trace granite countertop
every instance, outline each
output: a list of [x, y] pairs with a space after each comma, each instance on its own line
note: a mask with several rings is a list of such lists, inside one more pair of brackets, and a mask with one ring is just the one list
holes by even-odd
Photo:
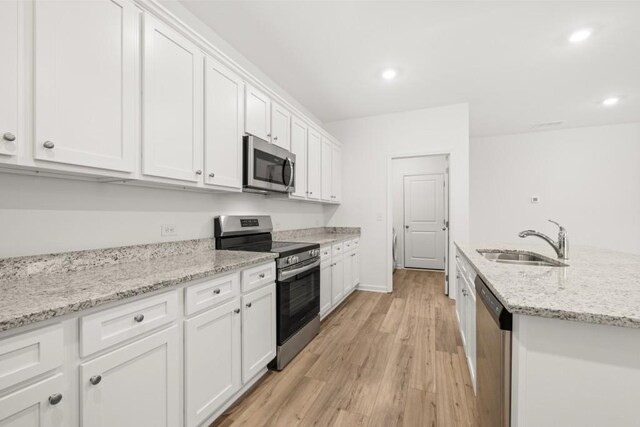
[[556, 255], [550, 247], [538, 246], [480, 245], [460, 244], [456, 242], [458, 248], [503, 305], [512, 313], [625, 327], [640, 328], [640, 256], [631, 254], [589, 247], [571, 246], [570, 259], [566, 261], [567, 267], [528, 266], [491, 262], [478, 253], [476, 249], [512, 249], [535, 252], [554, 259]]
[[0, 331], [2, 331], [154, 291], [221, 273], [240, 269], [250, 265], [267, 262], [276, 258], [276, 254], [215, 250], [208, 244], [181, 253], [175, 244], [160, 250], [154, 245], [143, 245], [139, 247], [116, 248], [103, 251], [86, 251], [74, 253], [9, 259], [0, 260]]
[[275, 231], [273, 236], [274, 240], [282, 241], [299, 242], [316, 243], [322, 245], [332, 244], [360, 237], [361, 233], [359, 227], [321, 227], [317, 228], [295, 230]]

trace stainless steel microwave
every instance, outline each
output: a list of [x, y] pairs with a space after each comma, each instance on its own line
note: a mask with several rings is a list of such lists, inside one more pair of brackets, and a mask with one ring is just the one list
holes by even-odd
[[294, 174], [296, 158], [294, 154], [284, 149], [252, 135], [246, 135], [243, 139], [243, 191], [264, 193], [271, 192], [289, 193], [295, 191], [295, 174]]

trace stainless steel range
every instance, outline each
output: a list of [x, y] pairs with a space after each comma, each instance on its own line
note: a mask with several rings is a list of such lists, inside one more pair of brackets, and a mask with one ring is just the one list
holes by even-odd
[[272, 239], [272, 222], [270, 216], [219, 216], [214, 219], [216, 249], [278, 253], [276, 263], [277, 271], [276, 294], [277, 328], [277, 355], [270, 367], [281, 370], [318, 334], [320, 327], [320, 256], [319, 244], [292, 242], [279, 242]]

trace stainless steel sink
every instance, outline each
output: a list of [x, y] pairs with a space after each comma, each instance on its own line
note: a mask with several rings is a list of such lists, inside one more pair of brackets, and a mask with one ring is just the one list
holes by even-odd
[[478, 253], [488, 260], [493, 262], [511, 264], [537, 266], [560, 267], [566, 267], [568, 265], [556, 260], [532, 252], [509, 250], [498, 250], [487, 249], [483, 250], [477, 250]]

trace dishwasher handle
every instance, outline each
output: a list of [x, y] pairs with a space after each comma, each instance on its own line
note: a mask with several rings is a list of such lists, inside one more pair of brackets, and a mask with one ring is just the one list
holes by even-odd
[[475, 280], [475, 286], [477, 298], [477, 304], [482, 303], [486, 308], [500, 329], [506, 331], [512, 331], [512, 315], [502, 304], [492, 292], [478, 274]]

